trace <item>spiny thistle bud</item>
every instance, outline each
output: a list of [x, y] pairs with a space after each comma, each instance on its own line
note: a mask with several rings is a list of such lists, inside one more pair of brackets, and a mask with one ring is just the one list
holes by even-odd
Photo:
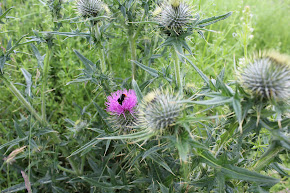
[[170, 3], [165, 3], [161, 5], [161, 7], [156, 9], [153, 13], [153, 15], [156, 15], [156, 19], [163, 28], [168, 31], [172, 31], [177, 35], [178, 35], [185, 30], [184, 29], [188, 27], [193, 18], [192, 15], [191, 10], [189, 6], [183, 2], [179, 0], [171, 0]]
[[128, 112], [123, 113], [126, 115], [122, 116], [124, 115], [117, 116], [119, 115], [112, 115], [107, 118], [108, 122], [109, 122], [111, 127], [114, 129], [119, 129], [121, 131], [130, 131], [136, 124], [136, 116]]
[[107, 102], [105, 103], [107, 107], [106, 111], [111, 115], [108, 119], [113, 128], [122, 129], [126, 130], [133, 126], [135, 122], [136, 118], [134, 114], [136, 114], [136, 110], [137, 100], [136, 94], [134, 90], [118, 90], [107, 97]]
[[99, 0], [78, 0], [77, 3], [77, 9], [80, 15], [84, 17], [95, 17], [99, 15], [102, 12], [110, 13], [110, 11], [107, 5], [103, 2]]
[[290, 97], [290, 61], [289, 56], [270, 51], [272, 52], [267, 52], [261, 53], [255, 56], [250, 60], [251, 62], [244, 67], [241, 71], [240, 75], [240, 79], [243, 86], [251, 92], [255, 96], [264, 99], [274, 101], [287, 101]]
[[171, 0], [170, 4], [174, 7], [178, 7], [180, 4], [180, 0]]
[[176, 121], [179, 116], [182, 109], [182, 104], [178, 103], [178, 102], [180, 98], [179, 96], [175, 96], [167, 91], [166, 92], [164, 91], [156, 90], [152, 92], [151, 92], [145, 96], [142, 103], [139, 107], [138, 112], [138, 122], [141, 127], [147, 129], [152, 132], [161, 131], [173, 125]]

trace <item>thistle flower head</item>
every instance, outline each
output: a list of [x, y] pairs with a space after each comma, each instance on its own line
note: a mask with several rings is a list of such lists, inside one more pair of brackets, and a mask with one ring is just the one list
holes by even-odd
[[105, 3], [100, 0], [77, 0], [77, 9], [80, 15], [84, 17], [95, 17], [99, 15], [102, 11], [107, 13], [111, 12], [110, 11], [108, 7]]
[[134, 123], [136, 118], [135, 117], [136, 111], [137, 99], [136, 94], [134, 90], [118, 90], [107, 97], [107, 102], [105, 103], [107, 107], [106, 110], [110, 115], [109, 120], [113, 127], [117, 128], [133, 126]]
[[254, 56], [246, 66], [241, 70], [240, 75], [240, 80], [243, 86], [251, 92], [255, 96], [264, 99], [274, 101], [287, 101], [290, 97], [290, 70], [289, 57], [285, 55], [280, 54], [276, 52], [264, 52]]
[[148, 129], [153, 132], [157, 131], [161, 131], [165, 129], [174, 124], [179, 116], [182, 109], [182, 105], [180, 103], [176, 103], [179, 101], [180, 97], [174, 95], [168, 91], [158, 90], [154, 90], [156, 91], [151, 92], [144, 97], [143, 103], [139, 106], [138, 117], [138, 122], [142, 128], [144, 128]]
[[177, 35], [178, 35], [187, 27], [188, 27], [193, 17], [192, 18], [191, 8], [185, 3], [180, 0], [170, 0], [172, 1], [162, 4], [160, 8], [157, 8], [155, 12], [152, 14], [156, 14], [156, 19], [162, 27], [166, 30], [172, 31]]

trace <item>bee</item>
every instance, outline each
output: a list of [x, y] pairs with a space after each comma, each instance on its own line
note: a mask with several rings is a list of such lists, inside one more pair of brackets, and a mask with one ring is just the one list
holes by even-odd
[[127, 98], [127, 95], [125, 94], [123, 94], [119, 97], [121, 98], [117, 98], [119, 99], [117, 100], [120, 105], [122, 105], [123, 102], [126, 96]]

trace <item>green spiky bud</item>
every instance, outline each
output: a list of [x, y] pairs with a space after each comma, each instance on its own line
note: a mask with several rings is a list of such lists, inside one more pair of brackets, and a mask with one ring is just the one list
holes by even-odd
[[124, 131], [126, 132], [131, 130], [135, 125], [136, 127], [136, 117], [131, 114], [132, 113], [126, 112], [125, 115], [121, 115], [117, 116], [118, 115], [108, 117], [108, 119], [107, 119], [111, 126], [113, 128], [117, 130]]
[[156, 90], [152, 92], [151, 92], [145, 96], [142, 103], [139, 107], [138, 122], [141, 127], [145, 129], [149, 129], [150, 132], [154, 132], [161, 131], [169, 127], [170, 126], [174, 125], [174, 124], [179, 116], [182, 109], [182, 105], [178, 102], [180, 98], [179, 96], [176, 96], [169, 92], [170, 91], [164, 91]]
[[84, 17], [95, 17], [99, 15], [102, 11], [107, 13], [111, 12], [110, 11], [107, 5], [103, 2], [99, 0], [78, 0], [76, 4], [77, 4], [77, 9], [80, 15]]
[[156, 14], [156, 19], [162, 27], [166, 30], [172, 31], [177, 35], [179, 35], [184, 29], [188, 27], [193, 17], [192, 16], [190, 6], [178, 0], [174, 0], [169, 3], [164, 3], [160, 8], [156, 9], [159, 12], [156, 11], [152, 14]]
[[264, 52], [258, 56], [254, 56], [250, 61], [241, 71], [240, 76], [240, 80], [243, 86], [244, 87], [251, 92], [251, 94], [258, 98], [273, 101], [287, 101], [290, 97], [290, 71], [289, 58], [285, 55], [280, 54], [276, 52]]

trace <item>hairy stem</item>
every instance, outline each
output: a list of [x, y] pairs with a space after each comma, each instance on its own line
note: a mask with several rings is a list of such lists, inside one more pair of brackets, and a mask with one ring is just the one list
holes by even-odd
[[178, 54], [176, 50], [172, 49], [172, 55], [174, 60], [175, 74], [177, 86], [179, 90], [180, 95], [184, 94], [183, 93], [183, 85], [181, 73], [180, 68], [180, 61], [178, 57]]
[[136, 73], [136, 64], [133, 62], [137, 60], [136, 53], [136, 39], [134, 37], [132, 31], [131, 33], [131, 29], [129, 29], [129, 41], [131, 52], [131, 57], [132, 73], [132, 79], [135, 79]]
[[47, 119], [46, 114], [46, 99], [45, 94], [47, 85], [48, 77], [48, 73], [50, 60], [52, 52], [50, 48], [47, 48], [47, 51], [44, 63], [43, 70], [43, 77], [42, 84], [41, 101], [42, 101], [41, 104], [42, 120], [46, 122]]

